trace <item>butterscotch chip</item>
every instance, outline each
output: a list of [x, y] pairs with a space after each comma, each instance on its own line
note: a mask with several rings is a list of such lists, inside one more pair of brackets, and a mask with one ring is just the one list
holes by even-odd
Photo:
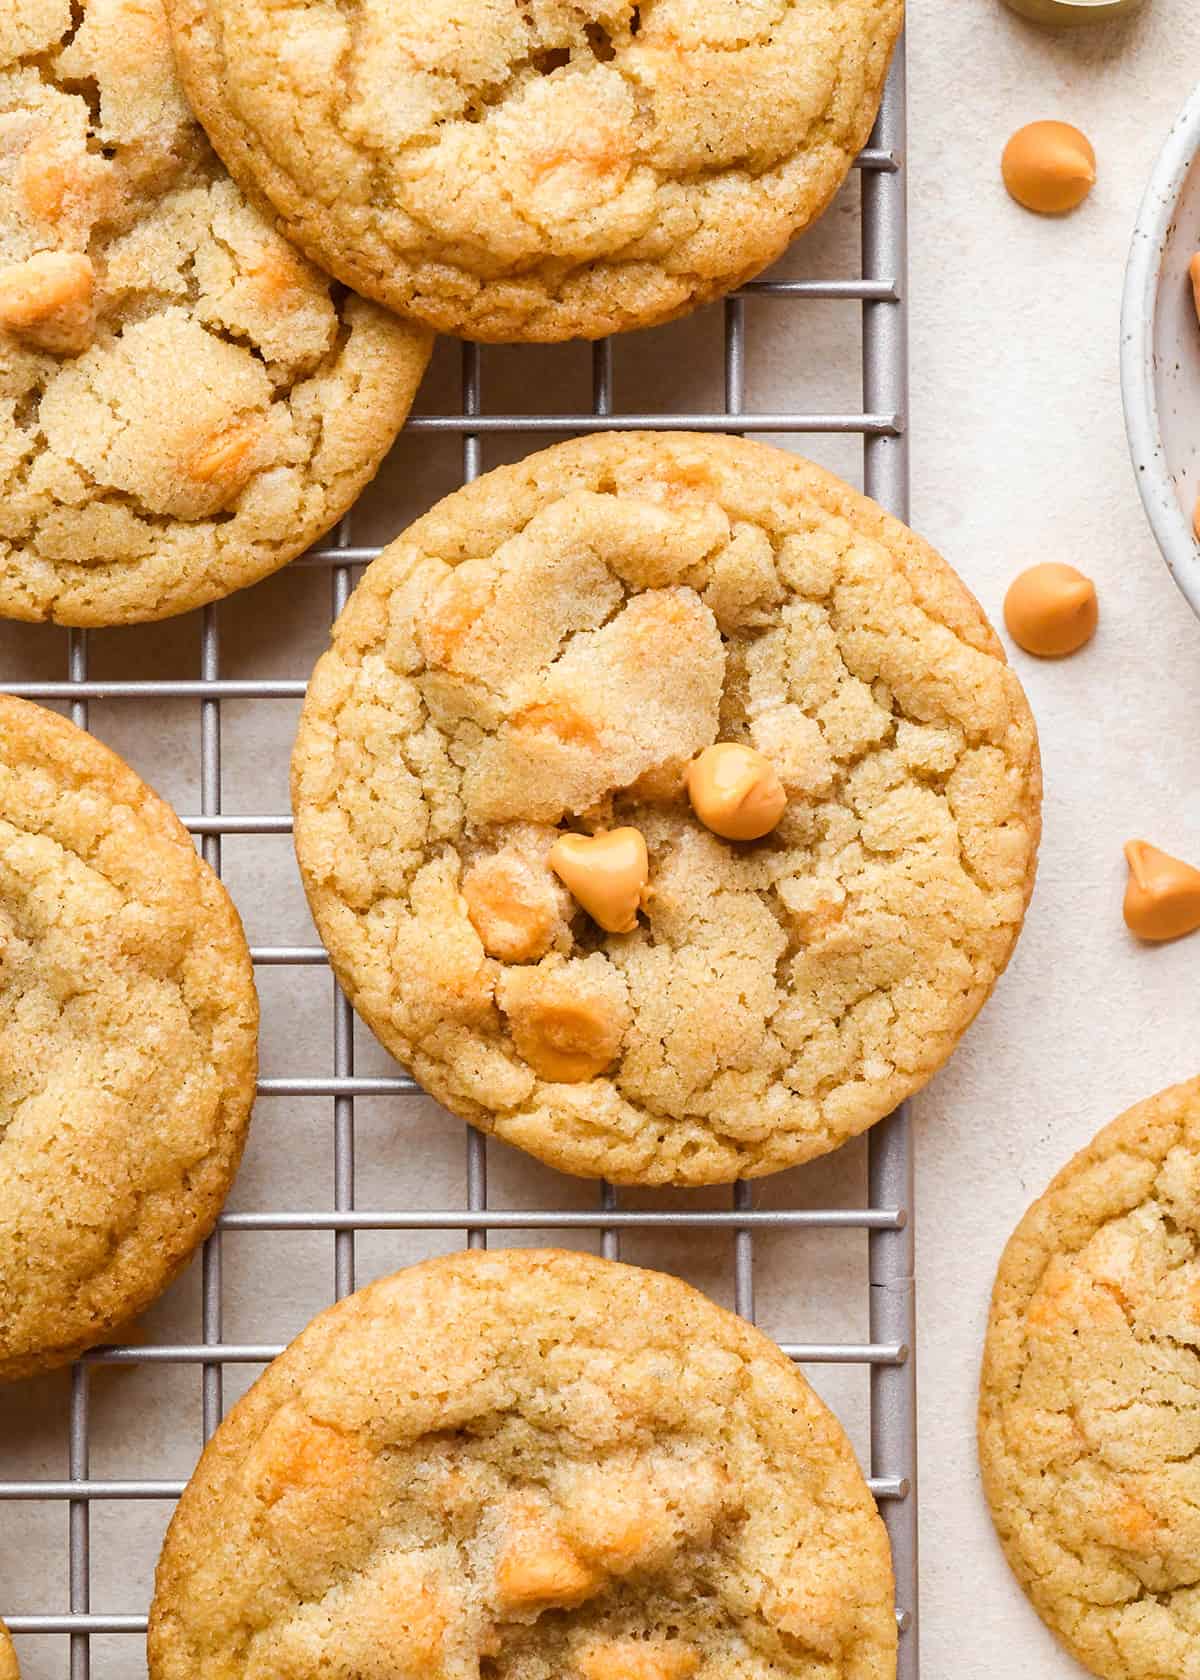
[[697, 816], [709, 829], [727, 839], [743, 841], [758, 840], [777, 827], [787, 806], [787, 795], [770, 760], [764, 754], [738, 743], [717, 743], [705, 749], [689, 767], [687, 779], [688, 794]]
[[568, 833], [560, 835], [549, 853], [549, 864], [577, 901], [604, 931], [618, 933], [633, 932], [648, 891], [648, 856], [644, 836], [635, 828], [626, 827], [591, 835]]
[[482, 1672], [541, 1680], [677, 1680], [728, 1672], [731, 1650], [741, 1673], [843, 1680], [894, 1680], [897, 1637], [887, 1536], [840, 1426], [789, 1361], [759, 1332], [676, 1279], [574, 1253], [511, 1250], [444, 1256], [377, 1282], [322, 1314], [233, 1408], [207, 1449], [175, 1513], [158, 1567], [148, 1642], [151, 1680], [321, 1680], [332, 1676], [458, 1680]]
[[1137, 1105], [1105, 1129], [1061, 1171], [1021, 1221], [1002, 1257], [992, 1301], [980, 1394], [979, 1439], [985, 1489], [1007, 1558], [1038, 1612], [1080, 1661], [1107, 1680], [1148, 1680], [1194, 1672], [1200, 1659], [1195, 1582], [1200, 1523], [1194, 1491], [1200, 1404], [1195, 1362], [1200, 1291], [1200, 1080], [1191, 1080]]
[[1095, 634], [1099, 620], [1099, 603], [1094, 583], [1074, 567], [1058, 562], [1043, 562], [1020, 573], [1009, 588], [1004, 601], [1005, 623], [1014, 640], [1026, 651], [1043, 658], [1057, 658], [1072, 654], [1087, 644]]
[[0, 1680], [20, 1680], [19, 1669], [14, 1648], [6, 1627], [0, 1621]]
[[531, 859], [509, 847], [482, 857], [468, 868], [461, 883], [468, 916], [488, 955], [507, 962], [534, 962], [546, 954], [562, 922], [562, 894], [556, 894], [543, 857]]
[[[438, 505], [366, 571], [311, 681], [292, 764], [297, 851], [314, 916], [348, 996], [389, 1049], [455, 1113], [565, 1170], [627, 1182], [707, 1183], [770, 1172], [829, 1150], [881, 1118], [942, 1065], [1009, 960], [1032, 885], [1039, 832], [1040, 773], [1035, 730], [1023, 693], [978, 605], [925, 543], [832, 476], [784, 452], [729, 438], [608, 434], [564, 445], [492, 473]], [[549, 883], [548, 855], [564, 834], [638, 830], [647, 846], [648, 890], [640, 911], [629, 893], [609, 933], [580, 906], [526, 932], [502, 916], [478, 860], [505, 854], [519, 826]], [[717, 740], [755, 749], [788, 799], [774, 829], [750, 843], [730, 843], [698, 820], [687, 795], [686, 767]], [[548, 991], [586, 974], [588, 995], [564, 1000]], [[721, 579], [720, 616], [709, 603], [712, 579]]]
[[630, 1020], [627, 986], [623, 977], [597, 953], [585, 959], [553, 957], [534, 968], [515, 968], [500, 975], [495, 1000], [507, 1023], [516, 1050], [541, 1079], [553, 1083], [575, 1084], [593, 1079], [615, 1061]]
[[1144, 841], [1135, 840], [1127, 843], [1124, 850], [1130, 871], [1123, 906], [1124, 922], [1137, 937], [1154, 942], [1169, 941], [1200, 930], [1200, 870]]
[[698, 0], [540, 0], [535, 6], [483, 0], [466, 10], [449, 0], [325, 0], [294, 9], [259, 0], [169, 0], [177, 51], [190, 99], [232, 172], [248, 191], [271, 201], [291, 236], [328, 270], [366, 294], [437, 329], [476, 338], [545, 340], [596, 336], [666, 320], [721, 294], [771, 263], [831, 200], [872, 128], [892, 48], [903, 21], [903, 0], [819, 0], [819, 4]]
[[584, 1649], [577, 1660], [583, 1680], [690, 1680], [700, 1667], [700, 1655], [696, 1648], [680, 1639], [658, 1641], [602, 1640]]
[[373, 474], [402, 424], [429, 355], [429, 335], [344, 292], [298, 254], [230, 180], [186, 105], [176, 77], [162, 0], [37, 0], [0, 15], [0, 615], [81, 625], [123, 624], [181, 612], [263, 578], [310, 545], [346, 511]]
[[599, 1571], [587, 1565], [560, 1532], [553, 1515], [540, 1508], [540, 1502], [528, 1497], [511, 1502], [507, 1509], [495, 1569], [495, 1601], [501, 1612], [573, 1608], [600, 1591], [605, 1581]]
[[25, 262], [0, 268], [0, 329], [38, 348], [66, 355], [79, 354], [91, 345], [95, 329], [95, 272], [89, 257], [71, 252], [38, 252]]
[[1037, 121], [1024, 126], [1009, 139], [1002, 156], [1002, 173], [1005, 185], [1011, 196], [1025, 208], [1040, 214], [1058, 215], [1073, 211], [1087, 198], [1096, 182], [1096, 156], [1090, 141], [1078, 128], [1059, 121]]
[[241, 1156], [255, 1090], [257, 1006], [249, 954], [235, 908], [172, 811], [115, 755], [58, 715], [0, 695], [0, 1382], [65, 1362], [118, 1332], [170, 1282], [213, 1226]]

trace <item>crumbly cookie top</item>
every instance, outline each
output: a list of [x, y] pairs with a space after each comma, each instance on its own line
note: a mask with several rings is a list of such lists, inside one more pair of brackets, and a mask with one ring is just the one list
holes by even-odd
[[0, 1680], [20, 1680], [19, 1671], [15, 1650], [6, 1627], [0, 1621]]
[[402, 422], [428, 353], [428, 336], [339, 291], [249, 207], [206, 143], [177, 82], [160, 0], [28, 0], [0, 16], [0, 613], [98, 624], [163, 616], [252, 581], [291, 557], [339, 517], [375, 468]]
[[1200, 1079], [1141, 1102], [1106, 1129], [1062, 1171], [1021, 1222], [1004, 1252], [993, 1296], [980, 1398], [980, 1449], [987, 1495], [1008, 1559], [1041, 1615], [1085, 1665], [1112, 1680], [1150, 1680], [1200, 1671], [1200, 1622], [1196, 1582], [1200, 1540], [1197, 1448], [1200, 1443]]
[[457, 0], [307, 0], [302, 6], [262, 0], [167, 0], [184, 77], [195, 107], [235, 176], [270, 199], [300, 243], [347, 283], [442, 330], [483, 338], [561, 339], [649, 325], [721, 293], [771, 262], [831, 198], [871, 129], [904, 0], [479, 0], [465, 11]]
[[257, 1006], [247, 948], [234, 907], [171, 811], [115, 755], [55, 713], [0, 695], [0, 1381], [65, 1360], [129, 1321], [159, 1292], [210, 1228], [238, 1164], [254, 1092]]
[[[298, 853], [318, 925], [352, 1000], [388, 1047], [454, 1111], [568, 1170], [628, 1182], [716, 1182], [777, 1169], [829, 1149], [884, 1115], [942, 1064], [1010, 956], [1031, 887], [1039, 828], [1040, 776], [1034, 726], [1021, 689], [975, 602], [927, 545], [830, 475], [783, 452], [733, 439], [625, 434], [581, 439], [493, 473], [438, 505], [368, 569], [312, 679], [295, 754], [293, 780]], [[559, 831], [638, 827], [649, 845], [651, 898], [635, 933], [606, 935], [578, 909], [546, 865]], [[683, 784], [688, 759], [717, 738], [749, 742], [771, 760], [790, 797], [780, 825], [748, 846], [721, 839], [697, 822]], [[563, 1083], [553, 1058], [565, 1045], [594, 1060], [596, 1078]]]
[[762, 1680], [775, 1675], [880, 1680], [895, 1675], [896, 1626], [887, 1538], [840, 1426], [768, 1339], [677, 1280], [577, 1254], [511, 1251], [443, 1257], [376, 1283], [321, 1315], [236, 1407], [206, 1451], [170, 1529], [159, 1566], [149, 1643], [152, 1680], [312, 1680], [337, 1673], [432, 1680]]

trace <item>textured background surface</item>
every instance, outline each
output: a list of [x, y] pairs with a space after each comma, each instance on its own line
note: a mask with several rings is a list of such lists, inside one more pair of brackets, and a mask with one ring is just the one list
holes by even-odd
[[[1098, 580], [1103, 624], [1093, 645], [1072, 661], [1048, 666], [1014, 655], [1040, 725], [1047, 791], [1041, 874], [1023, 939], [1002, 986], [957, 1057], [918, 1104], [924, 1673], [933, 1680], [1031, 1672], [1052, 1680], [1080, 1673], [1030, 1611], [1000, 1558], [980, 1492], [973, 1442], [974, 1384], [991, 1274], [1010, 1229], [1059, 1164], [1128, 1103], [1200, 1068], [1195, 1026], [1200, 936], [1160, 950], [1137, 948], [1120, 921], [1124, 840], [1140, 834], [1200, 862], [1200, 627], [1171, 582], [1143, 519], [1126, 454], [1116, 362], [1122, 272], [1133, 220], [1158, 147], [1200, 72], [1200, 12], [1187, 0], [1150, 0], [1135, 20], [1053, 35], [1013, 16], [997, 0], [911, 0], [913, 520], [945, 551], [995, 619], [1011, 573], [1042, 558], [1073, 562]], [[1091, 135], [1101, 178], [1088, 204], [1067, 223], [1038, 221], [1007, 201], [997, 179], [997, 157], [1011, 129], [1047, 115], [1075, 122]]]
[[[947, 554], [995, 617], [1013, 572], [1043, 557], [1072, 561], [1097, 577], [1105, 616], [1096, 643], [1075, 661], [1048, 667], [1016, 655], [1041, 724], [1048, 790], [1042, 873], [1025, 936], [1008, 976], [956, 1059], [918, 1104], [925, 1677], [968, 1680], [1027, 1671], [1055, 1680], [1075, 1674], [1011, 1582], [982, 1507], [972, 1439], [977, 1358], [993, 1267], [1014, 1220], [1066, 1156], [1127, 1103], [1200, 1067], [1195, 1028], [1200, 937], [1163, 950], [1138, 950], [1121, 926], [1122, 842], [1136, 833], [1200, 861], [1200, 628], [1173, 587], [1144, 524], [1126, 457], [1117, 378], [1118, 315], [1123, 261], [1139, 197], [1161, 139], [1200, 71], [1200, 13], [1190, 0], [1149, 0], [1140, 20], [1054, 37], [1015, 18], [996, 0], [911, 0], [914, 521]], [[747, 304], [747, 407], [858, 407], [858, 307], [758, 300]], [[98, 1370], [93, 1379], [93, 1476], [184, 1477], [194, 1461], [201, 1417], [198, 1370]], [[761, 1322], [781, 1340], [866, 1337], [863, 1236], [815, 1232], [756, 1241]], [[464, 1195], [461, 1129], [426, 1101], [369, 1099], [358, 1103], [361, 1205], [453, 1207]], [[225, 1239], [226, 1339], [283, 1341], [331, 1297], [333, 1237], [237, 1234]], [[222, 675], [303, 677], [327, 638], [329, 577], [297, 567], [222, 608]], [[263, 1098], [233, 1208], [331, 1205], [330, 1102]], [[1093, 136], [1102, 178], [1089, 204], [1068, 223], [1039, 222], [1010, 205], [998, 182], [998, 153], [1012, 128], [1043, 115], [1074, 119]], [[616, 407], [697, 408], [721, 402], [721, 313], [617, 344]], [[94, 704], [92, 725], [186, 813], [199, 810], [197, 706]], [[7, 1506], [0, 1522], [0, 1609], [22, 1614], [66, 1610], [66, 1505]], [[264, 1075], [331, 1072], [329, 978], [322, 970], [261, 970]], [[283, 811], [294, 702], [223, 706], [226, 810]], [[256, 944], [312, 941], [286, 836], [226, 840], [225, 872]], [[165, 1506], [101, 1503], [93, 1511], [93, 1609], [144, 1612]], [[404, 441], [355, 522], [354, 541], [384, 540], [458, 480], [457, 442], [428, 436]], [[0, 1478], [65, 1476], [66, 1377], [0, 1391]], [[587, 405], [591, 357], [577, 348], [484, 352], [486, 408]], [[200, 621], [94, 635], [95, 676], [197, 676]], [[861, 1147], [759, 1186], [759, 1206], [843, 1202], [863, 1195]], [[671, 1267], [729, 1302], [732, 1242], [721, 1238], [636, 1238], [626, 1257]], [[496, 1206], [592, 1205], [592, 1193], [492, 1145], [490, 1189]], [[780, 271], [825, 277], [856, 272], [856, 182]], [[66, 670], [62, 632], [0, 626], [0, 679], [60, 678]], [[359, 1281], [461, 1238], [370, 1235], [358, 1239]], [[153, 1340], [197, 1338], [199, 1290], [195, 1269], [146, 1320]], [[810, 1372], [864, 1448], [865, 1372], [825, 1367]], [[137, 1680], [140, 1641], [104, 1636], [93, 1641], [96, 1680]], [[420, 408], [457, 408], [458, 351], [441, 345]], [[28, 1680], [66, 1675], [65, 1639], [20, 1640]], [[858, 481], [858, 440], [814, 439], [809, 452]], [[358, 1073], [389, 1072], [387, 1060], [361, 1035]], [[485, 463], [526, 451], [522, 440], [494, 440]], [[253, 1373], [230, 1369], [227, 1398]]]

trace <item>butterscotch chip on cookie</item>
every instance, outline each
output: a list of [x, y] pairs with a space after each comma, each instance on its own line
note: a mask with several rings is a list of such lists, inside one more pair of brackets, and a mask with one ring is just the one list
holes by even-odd
[[1005, 1249], [994, 1288], [981, 1383], [978, 1435], [985, 1490], [1008, 1561], [1041, 1616], [1081, 1662], [1107, 1680], [1151, 1680], [1200, 1672], [1200, 1623], [1196, 1611], [1196, 1560], [1200, 1552], [1200, 1503], [1196, 1498], [1200, 1405], [1200, 1084], [1194, 1079], [1138, 1104], [1107, 1127], [1061, 1171], [1024, 1217]]
[[181, 612], [260, 579], [305, 549], [341, 517], [373, 474], [404, 420], [430, 351], [429, 335], [346, 293], [302, 258], [247, 201], [226, 174], [183, 101], [160, 0], [29, 0], [0, 16], [0, 615], [81, 625], [122, 624]]
[[516, 1250], [443, 1256], [373, 1284], [322, 1314], [265, 1373], [217, 1431], [179, 1505], [159, 1563], [148, 1639], [151, 1680], [316, 1680], [325, 1676], [520, 1676], [522, 1680], [691, 1680], [692, 1675], [892, 1680], [898, 1643], [887, 1536], [840, 1426], [789, 1361], [760, 1333], [676, 1279], [579, 1254]]
[[212, 1228], [241, 1156], [255, 1088], [257, 1009], [250, 959], [237, 912], [172, 811], [113, 753], [58, 715], [0, 695], [0, 1382], [67, 1361], [125, 1326], [165, 1287]]
[[4, 1624], [0, 1621], [0, 1680], [20, 1680], [18, 1663], [12, 1641]]
[[903, 13], [903, 0], [547, 0], [524, 6], [504, 0], [310, 0], [299, 8], [260, 0], [167, 0], [181, 71], [193, 105], [235, 178], [274, 207], [288, 232], [314, 259], [365, 294], [440, 330], [485, 340], [595, 337], [668, 319], [722, 294], [776, 260], [793, 236], [825, 210], [870, 132]]
[[[825, 1152], [880, 1119], [939, 1068], [984, 1001], [1013, 949], [1032, 884], [1039, 831], [1040, 773], [1035, 730], [1024, 695], [978, 605], [929, 546], [840, 481], [787, 453], [730, 438], [607, 434], [563, 445], [492, 473], [441, 503], [369, 567], [311, 681], [292, 765], [297, 851], [314, 916], [348, 996], [388, 1048], [454, 1112], [568, 1171], [626, 1182], [698, 1184], [769, 1172]], [[770, 797], [770, 821], [733, 840], [704, 825], [690, 799], [688, 766], [716, 742], [740, 743]], [[645, 840], [649, 878], [630, 875], [619, 907], [576, 877], [583, 901], [564, 892], [552, 866], [563, 834]], [[583, 870], [589, 848], [574, 840], [570, 853]]]

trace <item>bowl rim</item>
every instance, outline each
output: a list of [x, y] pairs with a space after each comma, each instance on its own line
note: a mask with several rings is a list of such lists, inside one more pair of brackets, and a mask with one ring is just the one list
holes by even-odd
[[1184, 180], [1200, 154], [1200, 89], [1198, 85], [1177, 117], [1158, 155], [1137, 215], [1125, 275], [1121, 321], [1121, 385], [1128, 442], [1138, 490], [1154, 535], [1174, 580], [1196, 614], [1200, 617], [1200, 568], [1197, 564], [1197, 539], [1167, 473], [1155, 389], [1155, 335], [1162, 257]]

